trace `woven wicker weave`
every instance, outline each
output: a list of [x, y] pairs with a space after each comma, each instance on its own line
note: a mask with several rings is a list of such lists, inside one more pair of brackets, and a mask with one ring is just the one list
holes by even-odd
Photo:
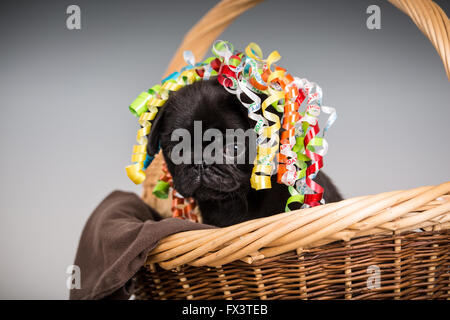
[[[135, 294], [137, 299], [361, 299], [450, 299], [450, 230], [441, 232], [408, 232], [397, 234], [364, 237], [345, 242], [337, 242], [303, 251], [298, 254], [294, 251], [248, 264], [239, 260], [217, 268], [185, 266], [177, 268], [175, 272], [166, 270], [154, 265], [142, 268], [137, 277], [137, 290]], [[372, 265], [380, 268], [380, 288], [369, 289], [367, 282], [372, 274], [368, 273]]]
[[[284, 213], [243, 223], [226, 228], [184, 232], [167, 237], [149, 255], [146, 264], [136, 276], [136, 299], [450, 299], [450, 181], [437, 186], [428, 186], [348, 199], [318, 207]], [[180, 67], [180, 58], [182, 50], [191, 50], [200, 58], [212, 42], [236, 16], [262, 0], [224, 0], [208, 13], [186, 36], [167, 72]], [[447, 15], [431, 0], [388, 0], [408, 15], [433, 44], [440, 55], [450, 80], [450, 47], [449, 42], [450, 26]], [[148, 170], [143, 197], [146, 202], [164, 213], [170, 209], [170, 201], [162, 202], [153, 198], [150, 191], [160, 173], [161, 160], [157, 157]], [[205, 45], [194, 47], [199, 38]]]

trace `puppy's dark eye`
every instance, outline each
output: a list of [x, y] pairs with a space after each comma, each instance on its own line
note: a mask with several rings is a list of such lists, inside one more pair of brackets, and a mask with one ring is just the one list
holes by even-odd
[[224, 155], [227, 157], [236, 157], [240, 155], [244, 152], [245, 148], [245, 145], [236, 142], [234, 143], [230, 143], [224, 146]]

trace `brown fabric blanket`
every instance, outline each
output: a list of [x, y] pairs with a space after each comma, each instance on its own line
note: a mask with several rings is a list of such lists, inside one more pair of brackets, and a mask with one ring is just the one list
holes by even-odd
[[86, 224], [81, 236], [74, 264], [80, 267], [81, 289], [70, 289], [70, 300], [85, 299], [128, 299], [131, 294], [129, 286], [130, 281], [144, 263], [147, 255], [158, 243], [158, 241], [169, 235], [179, 232], [197, 229], [214, 228], [211, 226], [174, 218], [163, 219], [159, 214], [145, 203], [134, 193], [119, 191], [114, 191], [103, 200], [91, 215]]

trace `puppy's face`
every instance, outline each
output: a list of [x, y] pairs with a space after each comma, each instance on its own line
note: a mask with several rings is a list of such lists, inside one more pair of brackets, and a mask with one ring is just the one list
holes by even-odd
[[[219, 201], [244, 199], [250, 187], [250, 178], [253, 165], [252, 153], [250, 149], [254, 145], [251, 137], [247, 137], [244, 145], [240, 142], [227, 139], [227, 129], [236, 129], [251, 130], [254, 124], [248, 117], [247, 111], [234, 94], [228, 93], [216, 79], [197, 82], [171, 94], [167, 102], [159, 112], [152, 126], [149, 138], [149, 153], [153, 154], [159, 141], [166, 162], [173, 179], [175, 189], [185, 197], [192, 197], [198, 201]], [[222, 133], [223, 140], [219, 142], [224, 148], [220, 150], [216, 149], [213, 153], [215, 160], [220, 159], [224, 161], [210, 161], [204, 152], [215, 139], [205, 139], [204, 133], [209, 129], [214, 129]], [[188, 137], [181, 137], [186, 144], [186, 139], [190, 139], [190, 151], [182, 150], [181, 155], [179, 150], [180, 137], [174, 139], [173, 132], [181, 129]], [[236, 161], [226, 161], [226, 157], [235, 156], [239, 153], [245, 152], [245, 162], [237, 165]], [[183, 163], [179, 163], [179, 159], [174, 159], [178, 154], [184, 158]], [[201, 150], [200, 160], [194, 158], [199, 156], [198, 150]]]

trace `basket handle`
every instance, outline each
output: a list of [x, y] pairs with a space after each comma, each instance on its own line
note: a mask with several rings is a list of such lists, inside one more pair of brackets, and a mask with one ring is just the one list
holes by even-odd
[[387, 0], [400, 10], [407, 14], [422, 32], [426, 35], [437, 51], [440, 56], [445, 68], [448, 79], [450, 80], [450, 24], [449, 19], [443, 10], [436, 3], [431, 0]]

